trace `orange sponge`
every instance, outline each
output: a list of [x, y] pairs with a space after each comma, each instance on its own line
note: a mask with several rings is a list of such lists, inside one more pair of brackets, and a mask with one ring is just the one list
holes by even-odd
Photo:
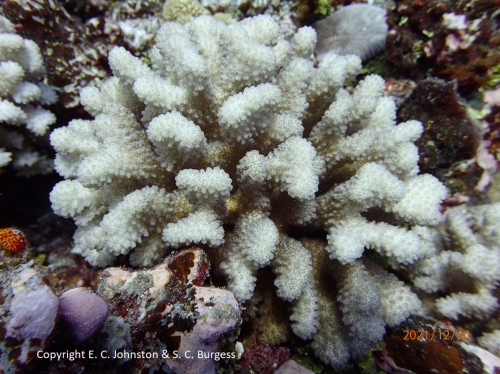
[[15, 254], [26, 247], [26, 240], [23, 233], [19, 230], [14, 228], [5, 228], [0, 230], [0, 248], [4, 250]]

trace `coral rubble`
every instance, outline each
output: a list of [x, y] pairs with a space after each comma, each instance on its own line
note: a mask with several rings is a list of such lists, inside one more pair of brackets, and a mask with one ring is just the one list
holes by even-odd
[[91, 44], [91, 38], [104, 33], [104, 21], [101, 25], [91, 24], [84, 28], [80, 20], [70, 15], [57, 1], [39, 0], [32, 0], [24, 1], [10, 0], [4, 2], [2, 9], [6, 17], [12, 22], [18, 25], [19, 33], [25, 37], [32, 39], [39, 45], [46, 65], [48, 82], [54, 87], [58, 94], [58, 102], [61, 108], [79, 108], [79, 89], [90, 84], [94, 85], [108, 76], [103, 60], [109, 49], [108, 44], [116, 43], [119, 36], [110, 37], [97, 48]]
[[[239, 301], [254, 305], [261, 314], [267, 302], [257, 303], [260, 291], [254, 287], [262, 270], [273, 269], [276, 294], [289, 309], [292, 331], [303, 340], [313, 339], [313, 347], [322, 361], [340, 367], [351, 357], [361, 358], [370, 344], [381, 339], [386, 325], [393, 326], [421, 308], [420, 301], [404, 284], [365, 256], [366, 248], [398, 264], [413, 264], [421, 255], [421, 238], [411, 227], [435, 225], [440, 219], [439, 203], [446, 197], [446, 188], [432, 175], [418, 175], [418, 150], [413, 143], [422, 133], [422, 125], [415, 119], [396, 125], [394, 100], [383, 95], [385, 81], [377, 75], [369, 75], [355, 87], [344, 88], [360, 69], [360, 59], [355, 56], [326, 56], [316, 68], [309, 58], [316, 44], [316, 33], [310, 26], [299, 29], [290, 42], [282, 38], [278, 24], [270, 16], [257, 16], [229, 26], [205, 15], [185, 24], [165, 23], [158, 32], [149, 67], [122, 47], [112, 49], [108, 59], [114, 75], [99, 88], [83, 88], [80, 101], [95, 120], [76, 120], [52, 133], [51, 142], [57, 151], [56, 170], [66, 179], [55, 186], [50, 196], [55, 213], [76, 220], [75, 250], [96, 266], [112, 265], [121, 254], [134, 266], [152, 266], [170, 252], [192, 243], [204, 246], [211, 257], [215, 273], [224, 272], [228, 286]], [[282, 324], [268, 340], [273, 343], [282, 342], [289, 324]], [[322, 238], [318, 243], [297, 240], [317, 232]], [[109, 277], [125, 270], [105, 270]]]
[[419, 82], [408, 97], [403, 101], [398, 111], [398, 117], [402, 120], [418, 119], [423, 123], [424, 131], [421, 137], [415, 143], [419, 148], [419, 166], [421, 171], [433, 174], [448, 185], [452, 193], [457, 192], [465, 193], [469, 195], [472, 191], [465, 191], [457, 186], [459, 183], [443, 176], [453, 170], [455, 175], [459, 173], [452, 168], [459, 169], [455, 166], [461, 161], [473, 159], [480, 144], [480, 130], [470, 119], [467, 113], [467, 106], [456, 90], [456, 83], [448, 82], [438, 79], [426, 79]]

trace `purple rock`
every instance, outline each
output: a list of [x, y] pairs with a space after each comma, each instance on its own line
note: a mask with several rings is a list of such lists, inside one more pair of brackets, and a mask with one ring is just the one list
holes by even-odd
[[292, 360], [288, 360], [279, 367], [274, 373], [275, 374], [314, 374], [314, 372], [297, 363], [296, 361]]
[[60, 297], [59, 312], [71, 328], [73, 335], [79, 343], [86, 341], [99, 331], [103, 326], [108, 316], [108, 307], [105, 301], [100, 297], [87, 288], [80, 287], [64, 292]]
[[[9, 307], [8, 300], [4, 301], [4, 305], [9, 311], [10, 318], [7, 322], [5, 327], [6, 331], [6, 337], [15, 338], [19, 344], [18, 349], [18, 362], [25, 365], [29, 360], [30, 355], [34, 355], [35, 352], [44, 348], [55, 324], [57, 314], [58, 300], [50, 288], [43, 282], [43, 274], [32, 268], [22, 267], [13, 276], [11, 284], [11, 291], [13, 296]], [[5, 363], [0, 360], [0, 368]]]

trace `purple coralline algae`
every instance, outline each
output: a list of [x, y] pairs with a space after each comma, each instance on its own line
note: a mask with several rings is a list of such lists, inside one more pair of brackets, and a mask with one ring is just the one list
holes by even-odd
[[3, 338], [0, 344], [0, 367], [3, 373], [18, 373], [20, 369], [28, 365], [38, 351], [43, 349], [47, 345], [55, 324], [56, 320], [59, 301], [45, 281], [44, 275], [28, 265], [22, 265], [11, 272], [7, 271], [0, 273], [0, 290], [3, 301], [0, 307], [0, 324]]
[[97, 295], [93, 293], [89, 288], [79, 287], [65, 292], [60, 297], [59, 312], [71, 329], [73, 335], [79, 343], [85, 342], [99, 331], [105, 323], [108, 316], [108, 307], [105, 301]]
[[275, 374], [313, 374], [314, 372], [297, 363], [296, 361], [292, 360], [288, 360], [279, 367], [274, 373]]

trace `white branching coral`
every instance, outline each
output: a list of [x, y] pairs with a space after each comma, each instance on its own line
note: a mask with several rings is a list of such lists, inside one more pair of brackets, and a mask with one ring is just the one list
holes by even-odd
[[421, 238], [422, 248], [422, 255], [419, 260], [408, 266], [416, 288], [428, 293], [433, 293], [438, 291], [448, 295], [437, 299], [435, 303], [435, 308], [438, 313], [448, 318], [456, 320], [463, 317], [485, 320], [491, 317], [500, 307], [495, 290], [500, 280], [500, 274], [498, 270], [500, 263], [500, 203], [472, 207], [462, 206], [451, 208], [445, 213], [445, 234], [443, 238], [437, 230], [425, 227], [415, 226], [412, 230]]
[[55, 123], [56, 118], [51, 112], [41, 107], [42, 104], [53, 104], [57, 98], [53, 90], [42, 82], [45, 71], [41, 54], [39, 48], [36, 43], [17, 35], [13, 24], [0, 14], [0, 168], [12, 162], [14, 168], [19, 170], [19, 175], [29, 176], [34, 174], [52, 172], [54, 163], [46, 156], [41, 154], [28, 144], [24, 136], [14, 128], [24, 125], [35, 137], [40, 137], [46, 133], [50, 125]]
[[478, 338], [478, 341], [481, 346], [497, 356], [500, 355], [500, 330], [497, 329], [492, 332], [483, 334], [482, 336]]
[[[82, 103], [95, 120], [76, 120], [52, 133], [51, 142], [57, 151], [56, 170], [67, 179], [56, 186], [50, 196], [54, 212], [74, 219], [78, 226], [75, 236], [75, 250], [96, 266], [112, 264], [117, 255], [129, 255], [133, 266], [148, 266], [178, 247], [198, 242], [214, 254], [213, 267], [226, 275], [228, 287], [241, 302], [253, 303], [261, 271], [272, 268], [277, 297], [289, 303], [292, 332], [304, 339], [313, 339], [313, 346], [323, 361], [342, 366], [352, 351], [357, 358], [368, 343], [381, 338], [385, 325], [395, 325], [420, 308], [420, 302], [396, 277], [361, 258], [365, 249], [374, 249], [397, 263], [412, 264], [421, 256], [421, 239], [412, 229], [412, 225], [436, 225], [440, 217], [438, 206], [447, 191], [434, 177], [418, 175], [416, 141], [423, 128], [416, 120], [396, 125], [394, 100], [383, 96], [384, 82], [379, 76], [368, 76], [353, 91], [342, 88], [361, 69], [357, 56], [328, 56], [316, 68], [309, 59], [317, 40], [313, 28], [301, 28], [289, 42], [280, 37], [278, 24], [269, 16], [258, 16], [228, 26], [206, 15], [185, 24], [167, 23], [159, 30], [149, 66], [122, 48], [113, 48], [109, 60], [114, 75], [99, 88], [86, 88], [81, 92]], [[339, 272], [337, 286], [340, 301], [323, 289], [322, 263], [352, 269]], [[328, 243], [315, 252], [299, 238], [311, 231], [323, 234]], [[350, 348], [344, 340], [355, 335], [364, 337], [367, 331], [374, 332], [367, 342], [356, 340]], [[324, 344], [339, 325], [339, 342]], [[357, 305], [360, 296], [367, 298]], [[364, 291], [369, 284], [370, 296]], [[316, 260], [321, 252], [324, 260]]]

